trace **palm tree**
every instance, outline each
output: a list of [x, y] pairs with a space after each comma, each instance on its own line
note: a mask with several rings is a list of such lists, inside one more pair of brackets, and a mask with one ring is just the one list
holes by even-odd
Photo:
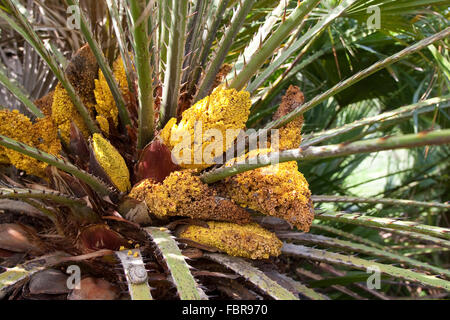
[[[108, 298], [117, 298], [112, 287], [127, 290], [131, 299], [259, 299], [353, 299], [444, 298], [450, 290], [447, 252], [450, 235], [447, 200], [450, 132], [448, 127], [449, 85], [448, 26], [446, 1], [344, 0], [340, 1], [190, 0], [66, 1], [68, 8], [57, 2], [1, 0], [0, 82], [2, 86], [0, 117], [0, 160], [3, 164], [0, 189], [0, 255], [4, 272], [0, 274], [0, 296], [18, 297], [42, 293], [69, 293], [66, 287], [56, 291], [56, 278], [66, 280], [60, 271], [75, 265], [82, 269], [84, 285], [100, 288], [95, 277], [108, 281]], [[213, 153], [212, 161], [188, 162], [195, 157], [195, 145], [202, 152], [213, 145], [214, 139], [195, 143], [195, 121], [202, 121], [204, 129], [248, 131], [241, 138], [218, 142], [222, 151]], [[180, 144], [175, 135], [180, 133], [188, 136], [189, 153], [180, 159], [173, 155]], [[252, 148], [251, 139], [265, 137], [272, 129], [279, 133], [279, 149], [273, 132], [266, 147]], [[380, 289], [364, 285], [369, 273], [380, 272]], [[69, 298], [89, 298], [81, 289], [70, 290]], [[229, 149], [234, 151], [224, 164], [221, 160]], [[53, 283], [51, 288], [37, 286], [43, 283]], [[242, 140], [243, 148], [234, 148]]]

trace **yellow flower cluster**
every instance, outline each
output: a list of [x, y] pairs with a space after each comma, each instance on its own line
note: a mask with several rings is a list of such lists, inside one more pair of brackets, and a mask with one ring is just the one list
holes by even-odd
[[[102, 131], [109, 136], [109, 118], [117, 127], [118, 123], [118, 110], [108, 84], [102, 71], [98, 69], [98, 79], [92, 79], [95, 84], [95, 88], [93, 91], [95, 97], [96, 105], [92, 101], [92, 91], [89, 81], [92, 77], [92, 69], [79, 71], [89, 75], [89, 79], [83, 79], [83, 83], [72, 83], [80, 96], [82, 101], [91, 113], [95, 110], [97, 114], [96, 119]], [[65, 88], [59, 83], [56, 88], [53, 97], [51, 112], [54, 123], [58, 128], [64, 141], [69, 144], [71, 123], [73, 121], [87, 139], [89, 132], [81, 116], [73, 104]], [[129, 91], [122, 59], [120, 57], [113, 63], [113, 74], [118, 83], [122, 93], [125, 97], [129, 97]], [[81, 57], [76, 56], [77, 62], [86, 61], [89, 57]], [[75, 64], [71, 69], [75, 69]]]
[[[49, 117], [39, 119], [33, 124], [29, 118], [21, 114], [16, 110], [12, 111], [6, 110], [0, 110], [0, 134], [4, 135], [21, 142], [29, 146], [37, 148], [53, 155], [58, 155], [61, 149], [61, 145], [57, 134], [57, 130], [52, 121]], [[7, 148], [0, 147], [0, 163], [13, 165], [17, 168], [25, 171], [29, 174], [43, 177], [45, 168], [49, 165], [45, 163]]]
[[[297, 163], [292, 161], [248, 171], [226, 179], [216, 186], [219, 193], [230, 198], [240, 205], [265, 214], [281, 218], [303, 231], [308, 231], [314, 217], [314, 212], [308, 183], [303, 175], [299, 172]], [[299, 148], [302, 140], [301, 130], [305, 119], [301, 116], [287, 124], [279, 130], [279, 150]], [[287, 114], [299, 106], [304, 102], [304, 96], [298, 87], [291, 86], [283, 98], [281, 104], [274, 117], [274, 121]], [[248, 158], [274, 151], [272, 145], [267, 149], [253, 150], [246, 154], [225, 164], [230, 165], [235, 161], [243, 161]]]
[[[97, 103], [95, 107], [97, 114], [97, 120], [103, 132], [108, 135], [109, 133], [109, 126], [108, 119], [111, 119], [117, 128], [118, 122], [118, 109], [111, 91], [104, 75], [100, 68], [98, 74], [98, 79], [95, 80], [95, 86], [94, 95]], [[120, 89], [123, 96], [128, 98], [129, 92], [125, 70], [121, 56], [120, 55], [113, 65], [113, 73], [114, 77], [118, 83]]]
[[157, 184], [151, 179], [144, 179], [134, 186], [133, 187], [128, 195], [129, 197], [137, 200], [142, 202], [145, 201], [147, 194], [149, 194], [153, 192], [154, 186]]
[[[123, 60], [121, 56], [119, 56], [113, 64], [113, 74], [118, 84], [122, 94], [126, 102], [129, 100], [130, 90], [129, 90], [125, 67]], [[129, 54], [131, 59], [133, 54]]]
[[109, 123], [108, 119], [103, 116], [100, 115], [96, 117], [96, 120], [102, 132], [107, 136], [109, 136], [110, 129], [109, 127]]
[[[24, 115], [20, 114], [18, 110], [8, 111], [10, 110], [0, 110], [0, 134], [19, 141], [31, 146], [33, 143], [32, 135], [29, 134], [32, 130], [32, 123], [30, 119]], [[0, 147], [0, 158], [2, 163], [7, 164], [11, 163], [9, 154], [10, 155], [18, 152], [12, 151], [4, 147]]]
[[100, 69], [98, 79], [95, 80], [95, 88], [94, 92], [96, 99], [97, 103], [95, 107], [98, 115], [108, 119], [108, 118], [113, 119], [115, 126], [118, 122], [118, 110], [116, 106], [115, 101], [111, 92], [109, 86], [103, 73]]
[[99, 134], [95, 133], [92, 138], [92, 145], [94, 154], [97, 161], [111, 180], [112, 183], [122, 192], [126, 192], [131, 189], [130, 180], [130, 176], [128, 168], [125, 161], [117, 150], [104, 138]]
[[58, 136], [57, 128], [55, 126], [51, 117], [46, 117], [41, 119], [37, 119], [33, 126], [33, 130], [34, 134], [33, 138], [34, 142], [34, 146], [39, 149], [53, 155], [58, 155], [61, 150], [61, 144], [60, 140]]
[[[216, 186], [219, 193], [230, 198], [240, 205], [270, 216], [282, 218], [299, 229], [308, 232], [314, 216], [311, 199], [310, 201], [311, 194], [308, 183], [302, 174], [298, 170], [297, 162], [292, 161], [248, 171], [226, 179]], [[255, 151], [251, 151], [247, 156], [251, 156], [255, 155]], [[260, 154], [269, 150], [258, 151]]]
[[149, 179], [144, 180], [135, 186], [132, 190], [129, 196], [140, 201], [145, 201], [151, 213], [160, 218], [171, 216], [184, 216], [199, 219], [205, 219], [223, 221], [232, 221], [236, 223], [247, 223], [251, 220], [249, 213], [229, 200], [218, 197], [217, 193], [207, 185], [202, 182], [198, 176], [194, 175], [194, 170], [173, 171], [162, 183], [156, 183]]
[[[65, 71], [67, 78], [73, 87], [75, 91], [89, 112], [93, 113], [95, 103], [94, 90], [95, 85], [94, 81], [98, 73], [98, 64], [94, 54], [87, 43], [73, 55]], [[72, 120], [87, 139], [90, 134], [82, 118], [64, 87], [60, 82], [57, 86], [53, 95], [53, 100], [51, 110], [51, 115], [55, 124], [60, 131], [61, 137], [66, 143], [70, 143], [70, 133]]]
[[271, 256], [278, 256], [281, 252], [282, 242], [272, 233], [264, 229], [255, 223], [243, 225], [237, 225], [232, 223], [222, 222], [215, 222], [211, 221], [207, 223], [210, 228], [194, 225], [188, 226], [185, 230], [180, 233], [180, 238], [188, 239], [208, 246], [214, 247], [232, 256], [236, 256], [253, 259], [267, 259]]
[[[190, 150], [190, 162], [189, 155], [173, 155], [178, 158], [177, 164], [184, 168], [193, 168], [204, 169], [211, 165], [206, 163], [205, 159], [198, 161], [194, 158], [194, 154], [198, 154], [203, 155], [206, 148], [213, 145], [219, 145], [221, 152], [226, 151], [233, 143], [235, 137], [227, 139], [227, 135], [226, 130], [231, 129], [239, 130], [244, 129], [250, 112], [251, 102], [249, 93], [245, 91], [238, 92], [234, 89], [226, 89], [219, 87], [209, 96], [197, 102], [194, 106], [183, 112], [181, 122], [177, 125], [175, 117], [169, 121], [161, 132], [161, 137], [165, 145], [172, 151], [175, 146], [179, 146], [183, 138], [190, 137], [190, 142], [187, 149]], [[214, 137], [209, 137], [207, 131], [212, 129], [218, 130], [222, 136], [221, 141], [214, 141]], [[211, 159], [220, 155], [216, 153], [216, 148], [211, 148]], [[197, 135], [202, 137], [201, 144], [197, 142], [195, 138]], [[202, 131], [196, 135], [198, 129], [201, 122]]]
[[301, 130], [304, 121], [302, 116], [295, 119], [279, 129], [279, 147], [278, 145], [280, 151], [299, 148], [302, 141], [302, 137]]
[[[85, 137], [89, 137], [89, 132], [81, 116], [72, 102], [69, 95], [63, 86], [59, 82], [55, 90], [53, 97], [52, 110], [52, 117], [53, 121], [60, 131], [61, 136], [66, 143], [69, 143], [70, 139], [70, 132], [72, 120]], [[87, 101], [83, 101], [88, 109], [92, 109], [93, 105]]]

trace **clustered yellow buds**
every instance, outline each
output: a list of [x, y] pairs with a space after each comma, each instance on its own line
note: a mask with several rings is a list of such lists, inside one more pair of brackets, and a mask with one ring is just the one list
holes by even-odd
[[96, 117], [97, 122], [101, 130], [105, 135], [105, 136], [109, 136], [110, 129], [109, 127], [109, 123], [108, 119], [103, 116], [100, 115]]
[[[86, 138], [90, 135], [87, 127], [84, 122], [83, 119], [73, 104], [69, 95], [63, 86], [59, 82], [55, 89], [53, 97], [52, 110], [52, 117], [53, 121], [60, 131], [60, 134], [63, 140], [68, 144], [70, 140], [70, 134], [71, 126], [72, 120], [78, 128], [83, 134]], [[84, 101], [83, 101], [88, 109], [92, 109], [93, 105]]]
[[134, 186], [133, 187], [128, 195], [131, 198], [135, 199], [139, 201], [145, 201], [146, 195], [152, 192], [153, 188], [156, 184], [153, 180], [149, 179], [144, 179]]
[[279, 129], [279, 149], [280, 151], [299, 148], [302, 141], [301, 129], [303, 125], [303, 121], [304, 121], [302, 116], [295, 119]]
[[[236, 136], [227, 138], [227, 130], [232, 129], [238, 131], [244, 129], [250, 112], [251, 102], [249, 93], [245, 91], [237, 91], [234, 89], [224, 89], [219, 87], [209, 96], [197, 102], [194, 106], [183, 112], [181, 121], [177, 125], [175, 117], [169, 121], [161, 132], [161, 137], [165, 145], [170, 149], [177, 160], [177, 164], [184, 168], [193, 168], [204, 169], [211, 165], [211, 162], [207, 163], [203, 158], [199, 162], [195, 156], [197, 154], [203, 155], [206, 148], [211, 147], [211, 153], [209, 158], [212, 159], [220, 154], [215, 152], [219, 149], [221, 154], [234, 144]], [[209, 135], [208, 131], [212, 134], [212, 130], [216, 130], [221, 133], [222, 141], [215, 141], [215, 138]], [[190, 150], [190, 155], [182, 154], [183, 150]], [[201, 139], [201, 144], [197, 142], [195, 138], [200, 135]], [[201, 131], [197, 134], [198, 129], [201, 123]], [[180, 148], [182, 152], [173, 148]], [[187, 140], [187, 146], [183, 145]], [[220, 146], [217, 149], [212, 146]]]
[[195, 225], [191, 225], [181, 232], [179, 237], [191, 240], [204, 245], [214, 247], [232, 256], [236, 256], [253, 259], [267, 259], [271, 256], [278, 256], [281, 252], [282, 242], [272, 233], [266, 230], [255, 223], [243, 225], [238, 225], [233, 223], [223, 222], [217, 222], [211, 221], [207, 223], [209, 228]]
[[[93, 92], [95, 99], [96, 104], [93, 103], [90, 96], [92, 92], [87, 92], [83, 85], [88, 85], [85, 83], [76, 85], [82, 101], [92, 115], [95, 108], [96, 114], [96, 119], [103, 133], [109, 135], [110, 130], [109, 125], [109, 119], [117, 128], [118, 122], [118, 109], [103, 72], [99, 68], [98, 73], [98, 79], [92, 79], [93, 83], [95, 80], [95, 88]], [[65, 88], [59, 82], [54, 93], [51, 113], [53, 121], [60, 131], [61, 136], [67, 144], [70, 140], [70, 134], [72, 120], [87, 139], [89, 132], [81, 116], [72, 102]], [[120, 88], [122, 93], [125, 97], [129, 96], [128, 84], [122, 60], [120, 56], [113, 64], [113, 74]]]
[[117, 126], [118, 120], [118, 110], [116, 106], [115, 101], [111, 92], [109, 86], [103, 73], [99, 68], [99, 74], [98, 79], [95, 80], [95, 88], [94, 92], [96, 100], [96, 104], [95, 108], [98, 115], [103, 117], [106, 119], [112, 119], [115, 125]]
[[[0, 110], [0, 134], [21, 142], [29, 146], [37, 148], [53, 155], [58, 155], [61, 149], [61, 145], [57, 135], [57, 130], [51, 119], [47, 117], [38, 120], [33, 124], [29, 118], [21, 114], [16, 110], [12, 111], [6, 110]], [[12, 164], [17, 168], [25, 171], [29, 174], [43, 177], [45, 168], [49, 165], [45, 163], [7, 148], [0, 147], [0, 162], [6, 164]]]
[[103, 169], [110, 179], [113, 184], [122, 192], [126, 192], [131, 189], [130, 180], [130, 176], [128, 168], [125, 161], [117, 150], [111, 144], [111, 143], [104, 138], [99, 134], [95, 133], [92, 138], [92, 145], [95, 158], [99, 164]]
[[[126, 74], [124, 62], [121, 56], [119, 56], [113, 64], [113, 73], [114, 77], [116, 80], [123, 96], [126, 102], [129, 100], [130, 92], [128, 85], [127, 76]], [[129, 54], [131, 59], [132, 55], [130, 54]]]
[[[218, 193], [230, 198], [240, 205], [270, 216], [282, 218], [300, 230], [309, 231], [314, 216], [314, 212], [308, 183], [302, 173], [299, 172], [297, 163], [292, 161], [248, 171], [226, 179], [217, 185]], [[301, 116], [282, 127], [279, 132], [279, 150], [299, 148], [302, 140], [301, 130], [305, 119]], [[298, 87], [290, 86], [280, 106], [274, 117], [274, 121], [287, 114], [304, 103], [304, 97]], [[230, 165], [236, 161], [243, 161], [248, 158], [274, 151], [271, 147], [267, 149], [254, 150], [226, 164]]]
[[[308, 183], [302, 174], [298, 170], [297, 162], [292, 161], [244, 172], [232, 177], [227, 178], [216, 186], [218, 193], [230, 198], [242, 206], [259, 212], [263, 214], [281, 218], [285, 220], [299, 229], [308, 232], [314, 217], [314, 213], [311, 200], [311, 194]], [[270, 150], [263, 150], [259, 152], [255, 150], [246, 155], [250, 157], [257, 153], [261, 153], [267, 152]]]
[[143, 180], [133, 188], [129, 196], [141, 201], [145, 201], [151, 213], [160, 218], [171, 216], [184, 216], [199, 219], [205, 219], [223, 221], [232, 221], [236, 223], [247, 223], [251, 220], [248, 212], [226, 199], [220, 198], [215, 191], [201, 181], [199, 177], [194, 174], [195, 171], [189, 169], [171, 173], [162, 183], [156, 183], [149, 179]]
[[33, 126], [33, 131], [34, 135], [33, 138], [34, 146], [38, 149], [46, 152], [53, 155], [58, 155], [61, 150], [61, 144], [60, 140], [58, 136], [57, 128], [55, 126], [51, 117], [44, 117], [46, 118], [37, 119]]
[[[87, 43], [75, 53], [72, 58], [65, 71], [67, 78], [73, 87], [75, 91], [89, 112], [93, 112], [95, 103], [94, 90], [94, 80], [98, 72], [98, 65], [95, 56]], [[53, 100], [51, 110], [51, 116], [55, 124], [58, 128], [61, 136], [65, 143], [69, 143], [70, 138], [72, 120], [86, 139], [89, 135], [89, 131], [77, 109], [74, 105], [68, 93], [60, 82], [59, 82], [53, 95]]]
[[[108, 119], [111, 119], [115, 126], [117, 127], [118, 123], [118, 109], [111, 91], [104, 75], [100, 68], [98, 74], [98, 79], [95, 80], [95, 88], [94, 92], [97, 105], [95, 107], [97, 114], [97, 120], [99, 123], [100, 127], [104, 133], [109, 134], [109, 126]], [[128, 85], [122, 59], [120, 56], [113, 64], [113, 74], [121, 90], [122, 94], [128, 96]]]
[[[32, 145], [32, 136], [29, 134], [32, 129], [32, 123], [30, 119], [24, 115], [20, 114], [18, 110], [11, 111], [7, 110], [0, 110], [0, 134], [6, 136], [24, 143], [28, 145]], [[9, 149], [0, 146], [1, 162], [6, 164], [10, 163], [8, 152], [9, 154]]]

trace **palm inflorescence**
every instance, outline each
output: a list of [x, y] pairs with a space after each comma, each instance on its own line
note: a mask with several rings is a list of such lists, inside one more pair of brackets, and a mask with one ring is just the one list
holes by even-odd
[[[387, 299], [399, 297], [445, 297], [450, 290], [448, 260], [444, 256], [450, 245], [447, 198], [450, 132], [447, 128], [449, 99], [448, 10], [444, 1], [360, 1], [170, 0], [86, 1], [23, 1], [1, 0], [0, 82], [3, 86], [0, 115], [0, 264], [0, 295], [11, 299], [37, 297], [164, 299]], [[81, 269], [83, 287], [76, 289], [58, 288], [58, 281], [74, 265]], [[374, 289], [365, 284], [370, 269], [381, 273], [381, 287]], [[379, 9], [380, 24], [375, 28], [369, 26], [373, 6]], [[408, 159], [408, 166], [392, 166], [390, 155]], [[68, 12], [74, 12], [75, 28], [64, 28]], [[387, 174], [376, 179], [369, 174], [378, 170]]]

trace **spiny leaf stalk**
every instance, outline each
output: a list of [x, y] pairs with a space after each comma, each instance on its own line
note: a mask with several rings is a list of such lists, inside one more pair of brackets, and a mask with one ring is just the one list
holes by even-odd
[[280, 163], [292, 161], [308, 161], [335, 157], [346, 156], [354, 154], [376, 152], [386, 150], [417, 147], [429, 145], [438, 145], [450, 143], [450, 130], [447, 129], [400, 136], [372, 139], [359, 141], [348, 144], [331, 145], [318, 147], [309, 147], [304, 150], [300, 149], [294, 149], [278, 152], [273, 152], [260, 154], [248, 159], [245, 163], [239, 163], [210, 170], [202, 175], [202, 181], [206, 183], [213, 183], [238, 174], [244, 172], [267, 166], [276, 163]]

